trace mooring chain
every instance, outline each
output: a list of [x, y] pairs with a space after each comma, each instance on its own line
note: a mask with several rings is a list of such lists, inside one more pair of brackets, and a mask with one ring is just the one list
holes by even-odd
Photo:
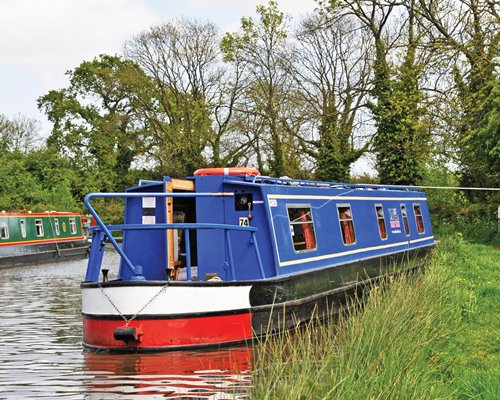
[[124, 321], [125, 321], [127, 326], [131, 321], [132, 321], [136, 319], [138, 315], [148, 307], [159, 295], [165, 291], [168, 286], [168, 284], [164, 285], [160, 289], [151, 299], [147, 301], [145, 305], [139, 310], [130, 318], [125, 317], [114, 302], [113, 301], [108, 295], [101, 284], [98, 285], [103, 294], [108, 300], [113, 307]]

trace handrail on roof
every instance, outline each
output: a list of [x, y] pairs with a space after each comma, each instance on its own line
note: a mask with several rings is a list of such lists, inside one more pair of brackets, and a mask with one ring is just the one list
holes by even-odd
[[[246, 231], [250, 233], [255, 250], [260, 274], [263, 279], [265, 275], [258, 247], [256, 237], [257, 228], [253, 227], [243, 227], [238, 225], [222, 224], [199, 223], [153, 224], [134, 224], [106, 225], [90, 203], [91, 199], [96, 198], [128, 198], [157, 197], [163, 198], [170, 197], [231, 197], [235, 194], [231, 192], [203, 193], [139, 193], [91, 193], [84, 197], [84, 202], [89, 211], [95, 219], [98, 226], [90, 229], [100, 234], [99, 242], [106, 239], [109, 240], [126, 265], [134, 275], [131, 280], [144, 280], [142, 272], [142, 266], [138, 265], [134, 266], [123, 250], [116, 241], [111, 232], [113, 230], [135, 230], [184, 229], [186, 241], [186, 249], [189, 249], [189, 230], [194, 229], [223, 229], [225, 233], [230, 267], [233, 281], [236, 279], [229, 232], [233, 230], [242, 231]], [[190, 256], [186, 250], [186, 265], [188, 278], [190, 281], [191, 273]], [[89, 258], [89, 268], [87, 273], [86, 282], [95, 279], [95, 271], [90, 271], [91, 261]]]
[[140, 179], [138, 183], [138, 186], [142, 186], [150, 184], [160, 184], [164, 183], [162, 181], [152, 180], [144, 179]]
[[384, 190], [416, 191], [420, 189], [418, 186], [404, 185], [394, 185], [372, 184], [357, 184], [351, 183], [329, 182], [309, 180], [295, 179], [286, 177], [276, 178], [265, 176], [246, 176], [245, 180], [253, 183], [276, 184], [295, 186], [302, 186], [324, 188], [340, 188], [351, 189], [356, 188], [361, 189]]

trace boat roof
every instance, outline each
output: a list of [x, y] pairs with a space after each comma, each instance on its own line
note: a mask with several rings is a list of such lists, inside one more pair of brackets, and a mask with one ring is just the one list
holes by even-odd
[[266, 176], [257, 176], [253, 177], [249, 176], [239, 177], [230, 176], [223, 179], [227, 184], [232, 182], [239, 184], [243, 182], [257, 185], [276, 186], [285, 186], [306, 187], [332, 189], [354, 189], [377, 190], [411, 191], [420, 191], [419, 187], [411, 186], [393, 185], [371, 184], [356, 184], [352, 183], [330, 182], [297, 179], [287, 178], [289, 177], [274, 178]]
[[33, 212], [29, 211], [18, 212], [2, 211], [4, 210], [0, 211], [0, 217], [7, 217], [5, 216], [14, 217], [19, 217], [50, 216], [79, 216], [82, 215], [76, 212], [56, 211]]
[[[362, 190], [373, 190], [405, 192], [421, 192], [420, 188], [416, 186], [404, 185], [391, 185], [375, 184], [330, 182], [289, 178], [285, 177], [275, 178], [267, 176], [248, 176], [240, 175], [238, 176], [218, 176], [219, 180], [221, 177], [225, 183], [242, 185], [277, 187], [283, 186], [292, 187], [335, 189]], [[133, 190], [142, 187], [159, 185], [163, 183], [162, 181], [146, 180], [140, 180], [138, 186], [128, 189]], [[201, 177], [191, 176], [186, 178], [188, 180], [195, 180]], [[203, 178], [207, 178], [205, 175]]]

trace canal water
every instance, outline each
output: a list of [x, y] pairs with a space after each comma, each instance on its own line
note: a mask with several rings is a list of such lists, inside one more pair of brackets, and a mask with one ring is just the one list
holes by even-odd
[[[207, 351], [172, 352], [153, 354], [109, 354], [84, 351], [81, 345], [81, 298], [79, 285], [85, 274], [87, 259], [72, 262], [26, 266], [0, 270], [0, 399], [162, 399], [166, 398], [187, 399], [244, 399], [251, 382], [252, 348], [244, 347]], [[113, 252], [107, 252], [104, 262], [112, 276], [118, 262], [118, 255]]]

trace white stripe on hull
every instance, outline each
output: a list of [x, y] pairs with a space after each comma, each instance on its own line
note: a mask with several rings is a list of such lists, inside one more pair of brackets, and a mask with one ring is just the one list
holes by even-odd
[[[433, 235], [423, 238], [408, 240], [400, 242], [370, 247], [366, 247], [343, 252], [328, 254], [319, 256], [287, 261], [280, 261], [279, 266], [287, 266], [322, 260], [336, 258], [343, 256], [376, 250], [380, 250], [394, 247], [403, 246], [408, 246], [411, 244], [434, 239]], [[417, 249], [418, 246], [414, 247], [409, 247], [404, 250], [410, 250]], [[387, 255], [389, 254], [383, 254], [380, 256]], [[428, 246], [432, 244], [430, 244], [424, 246]]]
[[140, 314], [161, 315], [208, 312], [220, 312], [250, 308], [249, 292], [252, 286], [220, 286], [216, 287], [176, 286], [122, 286], [118, 287], [92, 288], [82, 288], [82, 310], [83, 314], [104, 315], [135, 315], [140, 310]]

